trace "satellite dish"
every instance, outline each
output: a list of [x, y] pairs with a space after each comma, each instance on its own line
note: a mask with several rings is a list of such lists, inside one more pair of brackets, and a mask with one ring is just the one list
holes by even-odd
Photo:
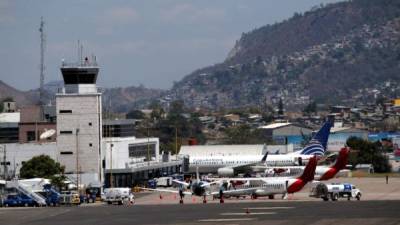
[[40, 135], [40, 139], [42, 139], [40, 140], [48, 138], [54, 135], [56, 132], [54, 129], [49, 129], [51, 130], [46, 130], [45, 132]]

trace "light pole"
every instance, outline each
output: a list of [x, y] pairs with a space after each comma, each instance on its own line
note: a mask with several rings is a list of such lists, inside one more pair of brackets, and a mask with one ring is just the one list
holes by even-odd
[[112, 151], [113, 145], [111, 142], [110, 147], [110, 188], [114, 187], [113, 186], [113, 181], [112, 166]]
[[2, 148], [3, 152], [3, 172], [4, 178], [6, 181], [7, 177], [6, 179], [7, 175], [7, 166], [6, 153], [6, 149], [5, 145], [1, 145], [3, 146], [0, 146]]
[[149, 126], [147, 126], [147, 157], [148, 165], [150, 165], [150, 153], [149, 138]]
[[76, 178], [77, 190], [79, 193], [79, 142], [78, 140], [79, 130], [80, 132], [79, 128], [76, 128]]

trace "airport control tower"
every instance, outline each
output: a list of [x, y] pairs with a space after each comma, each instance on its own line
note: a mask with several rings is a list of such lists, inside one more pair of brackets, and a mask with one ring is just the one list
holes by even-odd
[[60, 69], [64, 80], [64, 86], [56, 96], [57, 124], [57, 144], [58, 160], [60, 164], [65, 166], [65, 172], [74, 180], [79, 184], [87, 185], [91, 183], [102, 183], [101, 154], [102, 122], [102, 113], [101, 94], [96, 85], [99, 68], [94, 57], [91, 59], [86, 58], [78, 63], [71, 64], [63, 62]]

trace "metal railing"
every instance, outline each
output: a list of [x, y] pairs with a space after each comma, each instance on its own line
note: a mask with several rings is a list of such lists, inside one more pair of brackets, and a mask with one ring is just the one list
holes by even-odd
[[86, 61], [82, 62], [76, 62], [72, 63], [68, 62], [62, 62], [61, 67], [64, 68], [75, 68], [79, 67], [77, 68], [92, 67], [98, 67], [98, 65], [96, 61]]
[[40, 205], [46, 205], [46, 201], [44, 197], [37, 193], [36, 193], [25, 186], [18, 181], [16, 180], [15, 180], [11, 182], [13, 187], [15, 188], [22, 193], [31, 198], [35, 201]]

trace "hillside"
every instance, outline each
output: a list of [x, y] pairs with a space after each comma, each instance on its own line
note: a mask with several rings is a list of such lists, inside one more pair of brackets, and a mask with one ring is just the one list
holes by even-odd
[[287, 108], [293, 110], [301, 110], [304, 106], [312, 101], [328, 104], [357, 104], [374, 101], [374, 98], [385, 96], [390, 97], [399, 96], [400, 72], [399, 64], [400, 56], [400, 0], [353, 0], [314, 8], [303, 14], [295, 14], [292, 18], [273, 25], [268, 25], [243, 34], [229, 54], [225, 61], [217, 65], [197, 70], [174, 85], [170, 95], [184, 100], [189, 106], [216, 109], [220, 107], [231, 108], [242, 106], [258, 106], [266, 104], [276, 104], [281, 98]]
[[26, 92], [20, 91], [12, 87], [0, 80], [0, 100], [2, 100], [9, 97], [13, 98], [13, 100], [17, 102], [19, 106], [28, 105], [34, 104], [34, 103], [38, 102], [38, 92], [32, 91], [28, 91]]
[[[122, 88], [108, 88], [102, 89], [102, 93], [103, 109], [108, 111], [115, 112], [127, 112], [132, 109], [137, 108], [143, 108], [154, 99], [159, 98], [164, 92], [163, 90], [153, 89], [146, 88], [142, 86], [135, 87], [134, 85], [130, 87]], [[0, 100], [10, 97], [14, 99], [17, 103], [19, 108], [21, 107], [38, 103], [39, 95], [37, 89], [25, 92], [21, 91], [14, 88], [1, 81], [0, 82]], [[45, 102], [54, 102], [56, 92], [63, 86], [63, 81], [53, 81], [48, 83], [44, 86], [46, 91], [45, 98], [46, 98]]]
[[162, 96], [165, 91], [158, 89], [154, 89], [146, 88], [143, 86], [130, 86], [132, 87], [120, 88], [114, 88], [104, 89], [103, 96], [103, 108], [104, 108], [110, 111], [117, 112], [128, 112], [129, 110], [143, 108], [147, 106], [153, 100], [158, 98]]

